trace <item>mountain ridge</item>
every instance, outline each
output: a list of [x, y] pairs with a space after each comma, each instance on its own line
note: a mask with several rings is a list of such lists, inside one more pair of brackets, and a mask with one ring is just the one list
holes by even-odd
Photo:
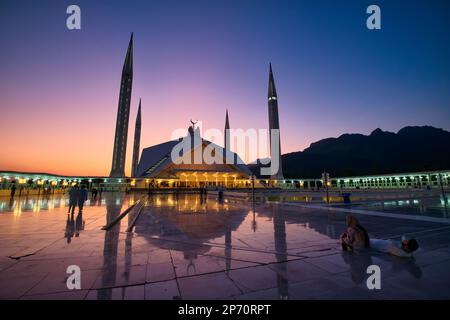
[[[450, 169], [450, 132], [430, 126], [406, 126], [396, 133], [382, 130], [378, 127], [368, 135], [356, 133], [345, 133], [336, 138], [327, 138], [311, 143], [309, 147], [301, 151], [292, 152], [282, 155], [283, 171], [285, 178], [319, 178], [324, 170], [334, 177], [382, 174]], [[258, 176], [260, 164], [248, 165], [254, 173]]]

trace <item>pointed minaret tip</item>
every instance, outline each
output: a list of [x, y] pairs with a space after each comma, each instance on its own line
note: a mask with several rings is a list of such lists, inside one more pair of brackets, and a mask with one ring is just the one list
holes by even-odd
[[132, 32], [130, 39], [129, 44], [125, 58], [123, 69], [122, 73], [131, 74], [132, 76], [133, 70], [133, 34]]
[[275, 85], [274, 77], [273, 75], [271, 63], [269, 63], [269, 80], [268, 91], [268, 95], [269, 99], [270, 99], [277, 96]]
[[226, 109], [226, 114], [225, 125], [225, 129], [229, 129], [229, 127], [230, 129], [229, 124], [228, 109]]
[[[224, 133], [224, 150], [230, 150], [230, 129], [228, 113], [228, 109], [226, 109], [226, 115]], [[224, 156], [230, 156], [224, 154]], [[227, 163], [229, 163], [228, 160]]]
[[139, 100], [139, 105], [137, 114], [136, 119], [135, 127], [134, 144], [133, 149], [132, 168], [132, 177], [136, 177], [138, 173], [138, 166], [140, 149], [141, 127], [141, 97]]
[[139, 125], [140, 127], [141, 121], [141, 97], [139, 101], [137, 116], [136, 117], [136, 125]]
[[132, 31], [130, 38], [129, 44], [129, 48], [132, 47], [133, 47], [133, 33]]

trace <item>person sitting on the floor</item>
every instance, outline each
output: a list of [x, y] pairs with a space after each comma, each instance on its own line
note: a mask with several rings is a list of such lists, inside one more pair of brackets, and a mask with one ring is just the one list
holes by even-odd
[[342, 234], [340, 238], [341, 239], [342, 249], [345, 251], [361, 251], [369, 248], [370, 244], [369, 239], [367, 232], [359, 223], [356, 217], [350, 215], [346, 217], [347, 227], [348, 225], [347, 231]]
[[379, 239], [370, 239], [370, 247], [377, 251], [390, 254], [395, 256], [407, 258], [412, 257], [412, 253], [419, 248], [418, 242], [414, 239], [407, 239], [402, 236], [402, 241], [387, 240]]

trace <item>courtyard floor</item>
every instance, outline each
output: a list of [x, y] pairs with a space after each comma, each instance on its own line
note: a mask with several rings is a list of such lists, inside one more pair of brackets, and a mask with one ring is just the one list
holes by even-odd
[[[156, 195], [145, 198], [142, 211], [133, 210], [116, 224], [106, 231], [101, 228], [115, 219], [129, 206], [137, 201], [138, 195], [104, 194], [102, 198], [88, 201], [81, 215], [76, 209], [74, 216], [67, 214], [68, 199], [64, 196], [0, 198], [0, 299], [277, 299], [450, 299], [450, 221], [445, 210], [439, 206], [439, 199], [406, 199], [401, 202], [378, 202], [347, 206], [334, 206], [300, 203], [264, 203], [255, 205], [226, 199], [222, 203], [211, 197], [205, 200], [196, 195]], [[421, 246], [413, 259], [402, 259], [375, 252], [357, 254], [340, 251], [339, 236], [345, 229], [345, 215], [354, 214], [373, 238], [398, 239], [403, 235], [416, 238]], [[376, 264], [381, 268], [381, 290], [368, 290], [366, 283], [368, 266]], [[81, 268], [81, 290], [67, 289], [67, 267], [75, 264]]]

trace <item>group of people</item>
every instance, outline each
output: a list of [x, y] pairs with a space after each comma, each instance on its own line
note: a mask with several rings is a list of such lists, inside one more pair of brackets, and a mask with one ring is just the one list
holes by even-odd
[[364, 251], [370, 249], [400, 257], [406, 257], [404, 258], [412, 257], [412, 253], [420, 247], [418, 243], [414, 238], [408, 239], [403, 236], [401, 241], [378, 239], [370, 239], [366, 230], [359, 222], [356, 217], [350, 215], [346, 217], [347, 228], [346, 232], [342, 233], [340, 237], [342, 248], [345, 251]]
[[83, 184], [80, 189], [78, 186], [74, 186], [70, 189], [69, 194], [69, 208], [68, 213], [72, 213], [73, 214], [75, 210], [75, 208], [77, 205], [79, 209], [79, 213], [82, 213], [84, 204], [85, 202], [88, 198], [88, 191], [87, 191], [85, 186]]

